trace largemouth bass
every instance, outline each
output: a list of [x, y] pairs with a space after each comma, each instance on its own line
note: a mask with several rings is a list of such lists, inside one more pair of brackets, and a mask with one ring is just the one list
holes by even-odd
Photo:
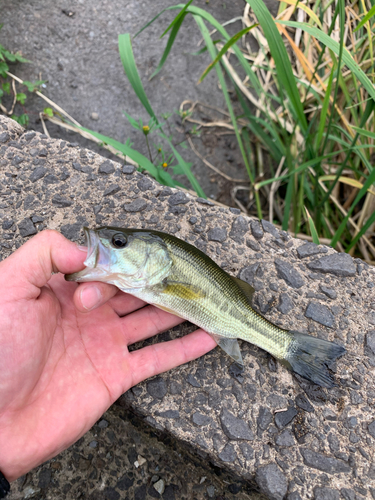
[[327, 366], [334, 360], [345, 353], [345, 349], [339, 345], [306, 334], [284, 330], [271, 323], [255, 311], [251, 306], [254, 289], [247, 283], [228, 274], [205, 254], [193, 246], [171, 235], [153, 230], [127, 229], [112, 227], [101, 227], [94, 230], [84, 228], [88, 249], [83, 271], [64, 276], [66, 280], [79, 282], [100, 281], [116, 285], [120, 290], [138, 297], [144, 301], [196, 324], [212, 336], [218, 345], [239, 364], [243, 365], [237, 338], [250, 342], [270, 353], [289, 369], [318, 385], [329, 388], [335, 385]]

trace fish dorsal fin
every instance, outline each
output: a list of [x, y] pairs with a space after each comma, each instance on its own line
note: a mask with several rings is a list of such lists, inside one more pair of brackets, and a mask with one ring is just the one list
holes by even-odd
[[205, 297], [206, 293], [198, 287], [194, 285], [187, 283], [174, 281], [167, 279], [163, 280], [164, 285], [163, 292], [165, 294], [174, 295], [180, 298], [188, 300], [194, 300]]
[[255, 289], [250, 285], [246, 282], [238, 278], [232, 277], [232, 278], [240, 288], [246, 296], [251, 306], [252, 302], [253, 296], [255, 292]]

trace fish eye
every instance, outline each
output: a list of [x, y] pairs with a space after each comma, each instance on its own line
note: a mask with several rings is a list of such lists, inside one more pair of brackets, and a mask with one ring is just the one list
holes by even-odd
[[116, 248], [120, 249], [126, 247], [127, 243], [127, 237], [120, 233], [116, 233], [112, 238], [112, 245]]

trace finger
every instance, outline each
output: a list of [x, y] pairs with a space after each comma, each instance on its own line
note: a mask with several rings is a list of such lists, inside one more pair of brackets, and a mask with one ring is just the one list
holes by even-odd
[[75, 307], [81, 312], [88, 312], [104, 304], [114, 297], [118, 292], [118, 288], [113, 285], [100, 282], [87, 282], [79, 285], [75, 291], [73, 298]]
[[140, 299], [132, 295], [122, 292], [117, 289], [117, 294], [110, 300], [109, 304], [120, 317], [124, 316], [145, 306], [146, 303]]
[[51, 272], [72, 273], [78, 271], [84, 267], [83, 263], [87, 255], [87, 251], [81, 251], [76, 244], [68, 240], [62, 235], [56, 231], [49, 230], [45, 230], [29, 240], [17, 250], [9, 257], [0, 263], [0, 279], [7, 283], [12, 283], [12, 287], [16, 292], [18, 298], [37, 298], [40, 292], [39, 289], [45, 285], [51, 277]]
[[217, 344], [205, 331], [198, 329], [190, 334], [174, 340], [145, 347], [139, 350], [130, 353], [130, 372], [132, 375], [132, 386], [148, 378], [166, 371], [197, 358], [212, 350]]
[[122, 319], [121, 324], [124, 337], [125, 335], [127, 346], [167, 330], [183, 322], [184, 319], [150, 305], [141, 309]]

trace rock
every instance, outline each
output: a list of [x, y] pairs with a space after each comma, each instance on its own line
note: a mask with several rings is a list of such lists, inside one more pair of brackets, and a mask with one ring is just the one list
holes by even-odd
[[2, 223], [2, 229], [4, 230], [8, 230], [13, 226], [14, 222], [14, 220], [4, 220]]
[[319, 323], [323, 325], [332, 328], [335, 322], [333, 314], [331, 312], [328, 307], [320, 303], [316, 302], [310, 302], [306, 310], [305, 315], [308, 318], [310, 318]]
[[19, 231], [22, 237], [27, 237], [33, 235], [37, 233], [37, 231], [35, 227], [30, 218], [25, 218], [18, 226]]
[[299, 448], [304, 460], [304, 463], [308, 466], [322, 471], [329, 474], [348, 473], [352, 470], [348, 463], [344, 462], [343, 460], [328, 456], [321, 453], [315, 452], [310, 449], [306, 448]]
[[246, 422], [241, 419], [234, 416], [230, 411], [225, 408], [223, 408], [220, 418], [221, 424], [224, 432], [230, 439], [235, 440], [254, 440], [254, 437], [253, 433]]
[[304, 281], [302, 277], [298, 271], [288, 262], [280, 259], [275, 259], [275, 264], [278, 275], [278, 277], [282, 279], [290, 286], [297, 289], [304, 285]]
[[8, 141], [10, 138], [9, 133], [7, 132], [4, 132], [0, 133], [0, 143], [4, 143]]
[[182, 204], [187, 204], [189, 200], [189, 199], [184, 192], [180, 191], [171, 195], [168, 200], [169, 205], [174, 206]]
[[36, 167], [30, 176], [29, 175], [29, 180], [33, 183], [40, 179], [44, 177], [47, 172], [47, 169], [43, 167], [37, 167], [37, 169]]
[[120, 191], [121, 187], [117, 184], [112, 184], [104, 191], [103, 196], [107, 196], [115, 194]]
[[251, 248], [253, 251], [258, 252], [261, 250], [260, 245], [254, 240], [250, 238], [248, 238], [247, 240], [246, 238], [246, 243], [247, 247]]
[[103, 429], [108, 427], [109, 424], [107, 420], [103, 419], [99, 422], [98, 426]]
[[287, 426], [294, 418], [297, 414], [298, 413], [296, 409], [294, 407], [290, 407], [287, 411], [279, 412], [278, 411], [275, 415], [275, 423], [278, 428], [281, 429]]
[[138, 188], [143, 192], [145, 192], [154, 189], [155, 186], [153, 181], [148, 177], [147, 176], [143, 176], [137, 183]]
[[336, 299], [337, 297], [337, 292], [333, 289], [327, 287], [322, 284], [319, 285], [321, 291], [330, 298], [332, 299]]
[[321, 247], [321, 246], [311, 242], [307, 242], [297, 248], [297, 253], [300, 258], [303, 258], [321, 253], [327, 253], [327, 250], [328, 251], [326, 247]]
[[52, 473], [50, 469], [44, 469], [44, 468], [40, 471], [39, 475], [38, 488], [45, 488], [50, 484], [52, 476]]
[[369, 433], [370, 433], [370, 434], [375, 440], [375, 420], [373, 421], [369, 424], [367, 428]]
[[154, 489], [161, 495], [164, 493], [165, 489], [165, 483], [163, 479], [159, 479], [158, 481], [153, 484]]
[[314, 488], [315, 500], [339, 500], [340, 496], [338, 490], [330, 488], [320, 487]]
[[199, 426], [203, 426], [208, 425], [212, 423], [212, 419], [209, 417], [199, 412], [195, 412], [192, 417], [192, 419], [193, 423]]
[[120, 495], [113, 487], [107, 486], [106, 486], [103, 491], [105, 500], [120, 500]]
[[236, 218], [232, 224], [230, 234], [229, 232], [229, 237], [236, 242], [240, 244], [242, 244], [244, 240], [244, 235], [248, 232], [249, 228], [249, 224], [248, 223], [243, 216], [240, 216]]
[[260, 407], [258, 416], [257, 421], [257, 426], [262, 430], [266, 430], [273, 419], [273, 417], [270, 411], [267, 407]]
[[278, 229], [271, 223], [270, 222], [265, 220], [261, 220], [261, 222], [264, 232], [266, 232], [270, 233], [273, 237], [278, 239], [280, 238]]
[[354, 490], [350, 488], [342, 488], [340, 491], [341, 494], [344, 499], [345, 500], [356, 500], [356, 495]]
[[192, 374], [188, 374], [186, 378], [187, 382], [194, 387], [201, 387], [201, 385], [194, 375]]
[[300, 394], [296, 396], [295, 401], [297, 406], [305, 411], [309, 412], [313, 412], [314, 410], [314, 408], [309, 401], [303, 394]]
[[370, 330], [366, 335], [366, 348], [372, 352], [375, 356], [375, 330]]
[[287, 492], [288, 487], [288, 483], [286, 478], [279, 468], [274, 462], [265, 466], [258, 468], [256, 471], [255, 479], [261, 491], [265, 496], [271, 500], [283, 500]]
[[226, 230], [222, 228], [217, 227], [209, 230], [207, 234], [207, 239], [210, 241], [224, 242], [226, 240], [227, 236], [227, 232]]
[[163, 378], [159, 377], [157, 377], [147, 382], [147, 392], [154, 398], [158, 399], [162, 399], [167, 393], [167, 387], [165, 382]]
[[69, 207], [72, 205], [72, 201], [69, 200], [58, 194], [56, 194], [52, 199], [52, 204], [60, 208]]
[[295, 439], [293, 435], [289, 429], [285, 429], [281, 434], [277, 436], [275, 441], [276, 445], [283, 447], [287, 447], [294, 446], [295, 444]]
[[61, 233], [68, 239], [72, 241], [76, 241], [79, 239], [82, 227], [82, 223], [75, 223], [73, 224], [67, 224], [63, 226], [61, 226]]
[[232, 445], [228, 443], [221, 452], [218, 456], [224, 462], [228, 462], [230, 463], [235, 461], [237, 457], [233, 446]]
[[98, 172], [104, 174], [112, 174], [115, 170], [114, 164], [109, 160], [105, 160], [99, 167]]
[[322, 257], [311, 262], [306, 265], [309, 269], [323, 273], [330, 273], [342, 277], [348, 277], [356, 275], [356, 267], [354, 263], [353, 259], [349, 254], [345, 253], [337, 253]]
[[176, 419], [180, 417], [180, 414], [178, 410], [167, 410], [163, 412], [158, 412], [157, 415], [163, 418], [165, 418]]
[[128, 175], [132, 174], [136, 171], [136, 167], [133, 165], [124, 165], [122, 169], [122, 171], [124, 174], [128, 174]]
[[279, 304], [277, 308], [282, 314], [287, 314], [294, 308], [294, 304], [292, 300], [289, 295], [285, 292], [285, 293], [280, 294], [280, 300]]
[[264, 233], [259, 221], [255, 220], [252, 220], [250, 223], [251, 232], [255, 239], [259, 240], [263, 238]]
[[147, 203], [145, 199], [141, 198], [138, 198], [128, 204], [124, 204], [123, 207], [126, 212], [140, 212], [144, 210], [147, 206]]
[[45, 184], [55, 184], [59, 182], [59, 178], [56, 176], [52, 174], [48, 174], [44, 177], [43, 182]]

